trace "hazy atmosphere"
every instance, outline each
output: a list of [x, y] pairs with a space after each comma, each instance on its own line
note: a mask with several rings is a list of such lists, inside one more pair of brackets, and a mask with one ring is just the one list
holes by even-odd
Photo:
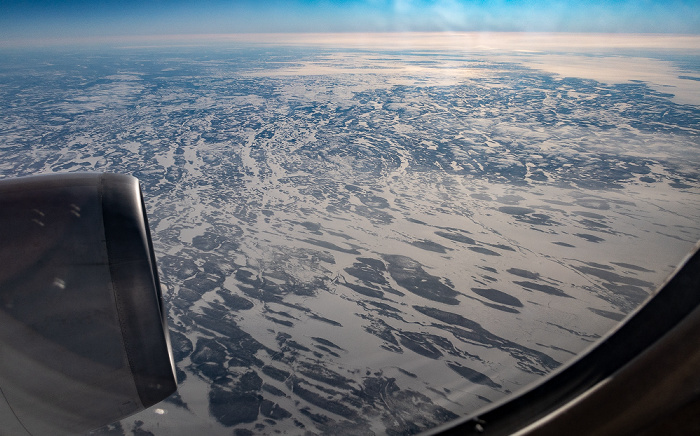
[[603, 0], [558, 2], [549, 0], [477, 1], [435, 0], [385, 0], [309, 1], [296, 0], [238, 1], [208, 0], [193, 2], [179, 0], [163, 1], [105, 1], [97, 2], [85, 0], [63, 1], [4, 1], [0, 2], [0, 38], [7, 41], [28, 38], [55, 38], [126, 35], [247, 33], [272, 32], [318, 32], [503, 31], [637, 33], [698, 33], [700, 29], [700, 8], [692, 0], [641, 0]]

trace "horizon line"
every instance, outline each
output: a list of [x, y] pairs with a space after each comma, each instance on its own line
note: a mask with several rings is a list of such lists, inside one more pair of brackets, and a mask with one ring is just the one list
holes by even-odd
[[[455, 45], [461, 37], [462, 47], [478, 50], [490, 49], [505, 50], [526, 46], [536, 46], [542, 48], [565, 47], [570, 48], [663, 48], [700, 50], [700, 34], [690, 33], [622, 32], [572, 32], [550, 31], [435, 31], [372, 31], [306, 32], [241, 32], [219, 33], [145, 34], [59, 37], [21, 37], [0, 39], [0, 49], [23, 48], [53, 48], [77, 46], [105, 46], [139, 42], [152, 43], [152, 47], [167, 46], [200, 46], [206, 44], [231, 42], [237, 43], [285, 46], [310, 46], [369, 47], [388, 44], [402, 46], [410, 45], [419, 48], [431, 48], [426, 44]], [[600, 44], [602, 37], [606, 38], [605, 47]], [[484, 47], [483, 43], [496, 44], [490, 47]], [[670, 48], [668, 42], [674, 43]]]

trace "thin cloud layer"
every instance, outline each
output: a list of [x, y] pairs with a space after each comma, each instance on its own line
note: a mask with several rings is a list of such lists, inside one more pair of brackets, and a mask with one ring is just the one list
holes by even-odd
[[311, 1], [307, 0], [279, 1], [241, 1], [207, 0], [195, 3], [178, 0], [166, 0], [154, 2], [90, 2], [82, 0], [59, 2], [32, 1], [28, 2], [5, 1], [0, 4], [0, 39], [134, 35], [286, 32], [385, 32], [408, 31], [498, 31], [641, 33], [700, 33], [700, 11], [695, 2], [683, 0], [666, 2], [657, 0], [635, 1], [620, 1], [604, 0], [567, 2], [547, 0], [524, 1], [384, 0]]

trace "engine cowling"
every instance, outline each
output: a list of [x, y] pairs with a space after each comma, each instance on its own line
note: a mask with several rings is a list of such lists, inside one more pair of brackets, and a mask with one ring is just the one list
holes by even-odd
[[0, 181], [0, 424], [0, 434], [37, 436], [81, 433], [127, 416], [159, 402], [176, 390], [175, 372], [153, 248], [138, 180], [126, 175], [82, 173], [34, 176]]

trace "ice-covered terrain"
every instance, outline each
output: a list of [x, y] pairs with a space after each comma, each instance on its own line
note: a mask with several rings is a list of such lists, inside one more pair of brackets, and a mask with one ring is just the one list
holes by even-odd
[[[413, 434], [475, 411], [545, 375], [587, 348], [646, 299], [700, 237], [700, 104], [690, 92], [700, 82], [700, 52], [643, 51], [523, 52], [375, 47], [289, 46], [219, 41], [194, 47], [170, 46], [6, 52], [0, 57], [0, 171], [3, 177], [62, 171], [105, 171], [132, 174], [141, 180], [163, 283], [180, 391], [162, 404], [94, 434], [355, 434]], [[625, 69], [609, 72], [611, 58], [620, 65], [649, 65], [648, 74], [625, 78]], [[571, 66], [590, 65], [592, 59], [608, 66], [601, 78]]]

